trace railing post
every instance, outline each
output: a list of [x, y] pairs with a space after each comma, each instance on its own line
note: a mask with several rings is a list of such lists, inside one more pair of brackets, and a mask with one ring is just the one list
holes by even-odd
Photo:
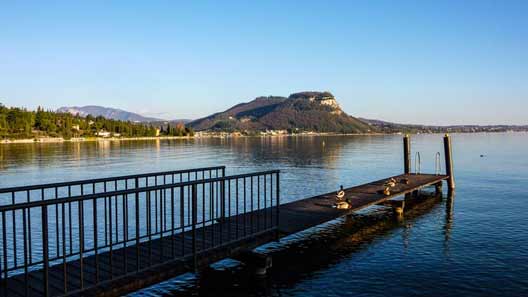
[[409, 134], [406, 134], [403, 139], [404, 153], [404, 173], [406, 174], [410, 174], [411, 172], [411, 155], [410, 157], [411, 151], [410, 142], [410, 138]]
[[48, 222], [47, 205], [43, 205], [41, 210], [42, 214], [42, 233], [43, 255], [43, 283], [44, 297], [49, 295], [49, 257], [48, 234]]
[[448, 177], [447, 182], [449, 191], [450, 190], [454, 190], [455, 188], [455, 183], [453, 169], [452, 151], [451, 140], [449, 134], [445, 134], [444, 139], [445, 162], [446, 164], [446, 174]]
[[191, 208], [192, 212], [192, 239], [193, 261], [193, 269], [196, 274], [197, 271], [197, 252], [196, 235], [197, 213], [197, 186], [196, 184], [192, 184], [192, 204]]

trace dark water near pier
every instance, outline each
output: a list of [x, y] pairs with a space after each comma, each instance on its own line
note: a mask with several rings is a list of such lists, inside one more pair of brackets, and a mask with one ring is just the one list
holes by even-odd
[[[461, 296], [528, 296], [528, 135], [524, 133], [453, 135], [455, 171], [457, 179], [456, 197], [449, 204], [447, 199], [430, 202], [411, 213], [401, 222], [383, 220], [358, 233], [353, 220], [339, 220], [264, 249], [274, 251], [274, 268], [268, 278], [255, 280], [243, 272], [226, 273], [225, 279], [215, 274], [197, 279], [192, 275], [186, 275], [136, 293], [142, 295], [266, 296]], [[341, 184], [350, 186], [401, 173], [402, 161], [401, 136], [349, 136], [345, 137], [304, 137], [183, 140], [0, 145], [0, 187], [70, 180], [217, 165], [227, 165], [227, 174], [281, 168], [281, 188], [283, 201], [290, 201], [334, 190]], [[434, 154], [442, 149], [441, 135], [419, 135], [413, 137], [413, 151], [421, 151], [422, 172], [435, 172]]]

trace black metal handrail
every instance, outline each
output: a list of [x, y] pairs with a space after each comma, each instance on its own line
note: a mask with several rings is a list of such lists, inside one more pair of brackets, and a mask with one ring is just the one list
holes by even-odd
[[147, 187], [152, 184], [156, 185], [161, 184], [181, 182], [202, 179], [225, 176], [225, 166], [216, 166], [181, 170], [148, 173], [133, 175], [126, 175], [114, 177], [101, 178], [54, 183], [4, 188], [0, 188], [0, 203], [7, 203], [16, 204], [18, 200], [31, 201], [52, 199], [67, 198], [89, 194], [86, 192], [97, 193], [104, 193], [110, 191], [116, 191], [120, 189], [125, 189], [143, 187]]
[[13, 191], [17, 192], [21, 191], [32, 190], [43, 188], [49, 188], [70, 186], [84, 184], [98, 183], [112, 181], [116, 180], [121, 180], [147, 177], [168, 175], [184, 173], [191, 173], [204, 171], [221, 170], [225, 170], [226, 166], [215, 166], [211, 167], [206, 167], [172, 171], [154, 172], [141, 174], [129, 175], [117, 176], [113, 177], [101, 178], [63, 182], [43, 184], [34, 185], [26, 186], [21, 186], [5, 188], [0, 188], [0, 193], [13, 192]]
[[[1, 226], [0, 243], [0, 281], [5, 292], [10, 291], [13, 282], [38, 283], [44, 295], [59, 295], [84, 290], [120, 278], [138, 273], [164, 263], [191, 257], [196, 266], [198, 255], [212, 249], [265, 232], [277, 230], [280, 199], [279, 170], [263, 172], [217, 177], [142, 187], [136, 187], [140, 174], [135, 179], [134, 188], [72, 196], [67, 199], [52, 199], [22, 202], [0, 206], [0, 222]], [[30, 290], [37, 290], [26, 286], [25, 293], [31, 295]], [[57, 277], [63, 280], [58, 285]], [[50, 275], [54, 279], [50, 284]]]
[[[92, 194], [88, 194], [68, 197], [68, 202], [86, 201], [108, 196], [125, 195], [144, 191], [166, 189], [173, 187], [184, 186], [189, 186], [203, 183], [204, 182], [218, 182], [224, 180], [231, 180], [254, 176], [257, 175], [268, 175], [278, 173], [280, 173], [280, 170], [270, 170], [256, 173], [241, 174], [215, 178], [201, 179], [185, 182], [168, 184], [155, 186], [141, 187], [124, 190], [112, 191]], [[0, 212], [7, 211], [19, 210], [23, 208], [27, 208], [57, 204], [57, 202], [52, 200], [37, 200], [39, 201], [23, 202], [6, 205], [0, 205]]]

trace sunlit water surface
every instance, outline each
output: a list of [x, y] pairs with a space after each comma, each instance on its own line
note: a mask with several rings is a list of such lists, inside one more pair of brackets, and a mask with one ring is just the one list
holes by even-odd
[[[226, 261], [219, 266], [227, 273], [208, 274], [198, 278], [189, 274], [137, 292], [132, 295], [271, 296], [528, 296], [528, 133], [505, 133], [501, 134], [453, 134], [454, 158], [457, 187], [454, 199], [438, 200], [412, 212], [401, 222], [384, 221], [371, 224], [372, 228], [354, 229], [354, 219], [338, 220], [260, 249], [274, 254], [274, 267], [266, 278], [256, 279], [239, 270], [235, 264]], [[80, 143], [0, 145], [0, 187], [23, 185], [218, 165], [227, 165], [227, 174], [273, 169], [281, 169], [281, 201], [290, 201], [335, 190], [339, 185], [352, 186], [402, 172], [402, 136], [349, 136], [344, 137], [299, 137], [92, 142]], [[413, 137], [412, 149], [421, 153], [421, 172], [435, 172], [435, 153], [442, 150], [442, 135], [419, 135]]]

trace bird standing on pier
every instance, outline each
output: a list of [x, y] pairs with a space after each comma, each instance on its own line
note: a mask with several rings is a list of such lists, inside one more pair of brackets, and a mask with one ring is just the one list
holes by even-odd
[[339, 190], [336, 195], [336, 199], [337, 201], [335, 205], [333, 206], [336, 207], [338, 209], [349, 209], [350, 207], [350, 203], [349, 205], [348, 201], [342, 199], [345, 197], [345, 192], [342, 185], [341, 185]]

